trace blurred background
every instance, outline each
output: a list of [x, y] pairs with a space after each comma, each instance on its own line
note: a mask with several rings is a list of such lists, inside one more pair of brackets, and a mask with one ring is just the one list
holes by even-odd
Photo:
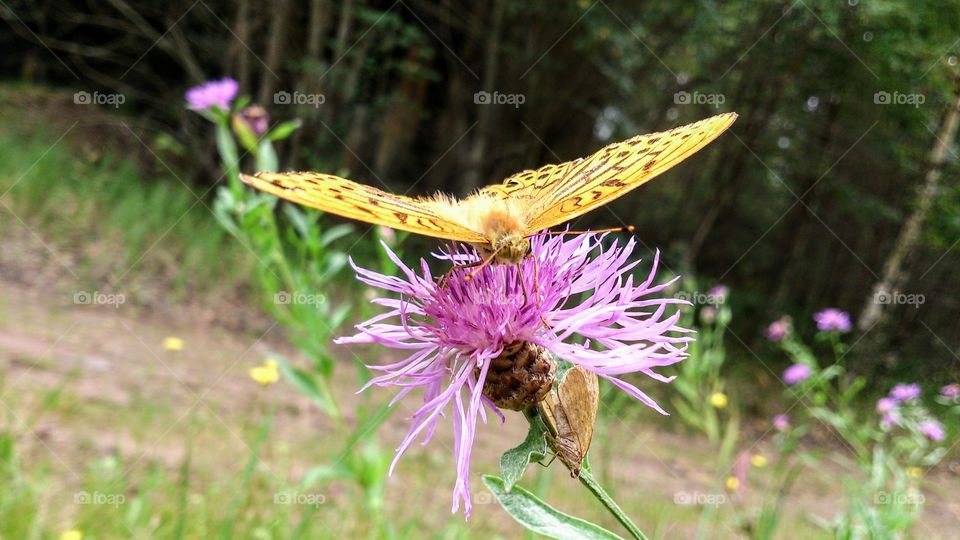
[[[859, 410], [865, 411], [897, 381], [917, 381], [932, 392], [955, 381], [960, 361], [960, 191], [955, 141], [960, 103], [960, 4], [894, 0], [481, 2], [360, 0], [23, 2], [1, 1], [0, 68], [0, 228], [0, 323], [6, 434], [0, 453], [28, 496], [0, 498], [0, 537], [38, 537], [75, 528], [95, 537], [268, 537], [406, 534], [422, 520], [441, 537], [522, 533], [500, 509], [482, 507], [468, 524], [446, 515], [449, 457], [443, 448], [407, 457], [413, 464], [376, 499], [367, 486], [322, 488], [327, 500], [355, 501], [353, 488], [392, 524], [372, 526], [343, 506], [317, 505], [324, 520], [346, 514], [347, 529], [322, 529], [289, 508], [281, 519], [251, 503], [259, 464], [247, 454], [265, 439], [273, 442], [270, 476], [322, 482], [377, 475], [404, 428], [404, 413], [393, 414], [363, 473], [309, 469], [330, 456], [386, 395], [359, 406], [351, 393], [362, 381], [347, 354], [321, 343], [364, 316], [367, 292], [353, 282], [346, 255], [369, 267], [384, 263], [377, 242], [386, 237], [410, 262], [436, 245], [431, 240], [394, 235], [337, 218], [270, 207], [270, 239], [242, 220], [239, 200], [223, 198], [235, 172], [270, 167], [335, 173], [398, 193], [463, 195], [518, 171], [587, 155], [608, 143], [734, 110], [740, 118], [726, 135], [654, 182], [574, 222], [576, 228], [634, 225], [646, 259], [659, 247], [667, 275], [684, 275], [684, 297], [694, 302], [689, 324], [724, 327], [722, 372], [703, 384], [735, 398], [743, 441], [757, 441], [784, 388], [777, 375], [796, 359], [771, 345], [767, 325], [787, 314], [797, 336], [817, 334], [812, 314], [826, 307], [840, 308], [853, 318], [841, 359], [851, 375], [864, 377]], [[231, 77], [276, 130], [270, 150], [242, 144], [231, 162], [215, 124], [185, 106], [188, 88]], [[647, 507], [661, 537], [687, 536], [689, 519], [663, 513], [695, 465], [648, 457], [640, 473], [665, 476], [662, 506]], [[683, 429], [666, 427], [642, 411], [640, 420], [655, 423], [627, 445], [641, 454], [660, 445], [688, 448]], [[70, 485], [64, 500], [78, 493], [125, 494], [122, 504], [52, 510], [48, 486]], [[246, 368], [286, 353], [280, 371], [301, 392], [249, 382]], [[487, 443], [474, 469], [496, 472], [496, 455], [522, 439], [523, 424]], [[319, 294], [325, 309], [299, 312], [276, 294]], [[399, 503], [397, 482], [412, 482], [428, 515]], [[723, 284], [727, 318], [717, 323], [713, 289]], [[716, 537], [751, 536], [739, 517]], [[843, 491], [808, 485], [806, 502], [816, 507], [818, 490]], [[940, 485], [957, 487], [956, 475], [946, 470]], [[935, 522], [918, 537], [945, 535]], [[320, 454], [301, 454], [297, 448], [327, 445]], [[957, 502], [943, 501], [942, 512], [957, 511]], [[271, 432], [254, 419], [276, 419]], [[217, 483], [224, 474], [244, 486]]]

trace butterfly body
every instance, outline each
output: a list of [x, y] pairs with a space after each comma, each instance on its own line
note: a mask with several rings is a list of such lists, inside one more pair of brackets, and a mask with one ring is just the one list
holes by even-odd
[[314, 172], [259, 173], [255, 175], [240, 175], [243, 181], [259, 189], [296, 203], [356, 220], [438, 238], [472, 244], [486, 260], [495, 263], [517, 264], [529, 254], [529, 237], [540, 231], [559, 225], [618, 198], [676, 165], [716, 138], [735, 121], [737, 114], [726, 113], [667, 131], [642, 135], [608, 145], [587, 157], [513, 174], [501, 183], [488, 186], [461, 200], [441, 194], [429, 197], [412, 197], [395, 194], [333, 175]]

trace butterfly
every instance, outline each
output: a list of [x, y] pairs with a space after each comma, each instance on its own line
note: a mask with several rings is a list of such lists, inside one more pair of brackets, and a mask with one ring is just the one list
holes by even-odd
[[599, 402], [599, 387], [597, 375], [579, 366], [574, 366], [564, 374], [557, 385], [537, 405], [537, 410], [547, 429], [547, 442], [557, 457], [570, 471], [572, 477], [578, 477], [592, 440]]
[[721, 135], [737, 118], [736, 113], [725, 113], [667, 131], [641, 135], [606, 146], [588, 157], [520, 172], [509, 177], [501, 183], [488, 186], [461, 200], [442, 194], [426, 197], [412, 197], [394, 194], [333, 175], [315, 172], [258, 173], [254, 175], [240, 175], [243, 181], [256, 188], [296, 203], [356, 220], [437, 238], [469, 243], [477, 248], [485, 262], [517, 264], [530, 253], [530, 235], [566, 222], [622, 196], [673, 167]]

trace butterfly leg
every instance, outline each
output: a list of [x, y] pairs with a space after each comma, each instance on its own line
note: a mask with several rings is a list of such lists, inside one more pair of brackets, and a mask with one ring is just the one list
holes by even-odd
[[[540, 315], [541, 322], [545, 328], [550, 328], [550, 324], [546, 320], [543, 315], [543, 313], [539, 291], [539, 268], [537, 259], [531, 254], [530, 256], [533, 262], [534, 280], [534, 290], [533, 292], [537, 310]], [[524, 287], [524, 291], [526, 295], [526, 290]]]
[[472, 263], [462, 264], [456, 264], [451, 267], [438, 281], [438, 285], [441, 289], [445, 287], [453, 273], [458, 270], [465, 269], [473, 268], [483, 263], [481, 261], [476, 261]]

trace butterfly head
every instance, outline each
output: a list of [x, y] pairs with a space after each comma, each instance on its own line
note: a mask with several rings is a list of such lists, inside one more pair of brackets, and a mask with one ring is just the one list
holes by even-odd
[[495, 253], [494, 262], [498, 264], [518, 264], [524, 260], [530, 253], [530, 240], [526, 237], [519, 234], [511, 233], [494, 238], [491, 242], [492, 252]]

